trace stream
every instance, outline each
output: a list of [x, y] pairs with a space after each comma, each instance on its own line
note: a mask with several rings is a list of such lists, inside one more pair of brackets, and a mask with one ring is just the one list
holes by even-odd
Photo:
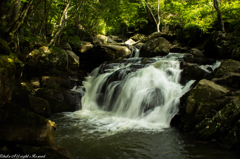
[[[60, 145], [68, 149], [74, 158], [85, 159], [133, 159], [137, 158], [156, 159], [179, 159], [191, 158], [204, 159], [236, 159], [240, 157], [236, 151], [224, 149], [219, 147], [217, 141], [207, 142], [198, 142], [193, 135], [182, 132], [170, 126], [171, 119], [178, 113], [179, 98], [189, 90], [194, 81], [190, 81], [184, 85], [180, 85], [181, 72], [180, 65], [183, 55], [171, 54], [169, 56], [153, 58], [131, 58], [127, 60], [120, 60], [109, 63], [104, 63], [90, 74], [83, 83], [83, 87], [75, 87], [74, 90], [82, 93], [82, 109], [74, 112], [65, 112], [51, 115], [51, 120], [56, 122], [57, 126], [56, 137], [56, 144]], [[212, 65], [213, 69], [218, 66]]]

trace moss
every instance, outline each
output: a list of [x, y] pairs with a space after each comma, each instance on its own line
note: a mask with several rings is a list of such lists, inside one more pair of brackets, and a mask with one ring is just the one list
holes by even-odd
[[10, 55], [11, 51], [6, 41], [0, 38], [0, 54], [9, 55]]
[[15, 59], [13, 59], [8, 56], [4, 55], [0, 55], [0, 73], [4, 76], [8, 78], [12, 78], [15, 74], [16, 70], [15, 61]]

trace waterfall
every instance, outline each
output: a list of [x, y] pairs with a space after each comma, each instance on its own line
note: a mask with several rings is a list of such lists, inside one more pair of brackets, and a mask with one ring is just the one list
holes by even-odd
[[178, 111], [179, 99], [189, 88], [192, 81], [186, 85], [186, 88], [179, 83], [180, 80], [181, 72], [179, 61], [175, 60], [167, 59], [155, 58], [151, 60], [146, 58], [145, 61], [151, 61], [144, 63], [144, 59], [138, 59], [134, 61], [128, 60], [123, 61], [123, 63], [108, 64], [95, 69], [86, 80], [83, 84], [86, 90], [85, 94], [82, 99], [83, 110], [87, 110], [94, 111], [98, 110], [105, 111], [109, 111], [114, 114], [115, 117], [126, 118], [130, 120], [141, 121], [147, 123], [156, 123], [166, 127], [170, 126], [170, 121]]

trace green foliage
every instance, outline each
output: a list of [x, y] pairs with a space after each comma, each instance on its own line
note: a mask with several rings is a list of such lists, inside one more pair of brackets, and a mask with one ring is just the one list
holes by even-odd
[[[76, 43], [76, 41], [91, 37], [97, 34], [122, 34], [128, 30], [137, 31], [143, 29], [148, 30], [155, 27], [149, 26], [155, 23], [150, 12], [146, 5], [146, 1], [153, 13], [156, 18], [158, 14], [158, 0], [82, 0], [83, 2], [78, 11], [75, 10], [81, 0], [72, 0], [63, 18], [62, 15], [69, 0], [47, 0], [49, 1], [36, 0], [33, 4], [26, 17], [20, 32], [21, 40], [31, 43], [40, 43], [44, 44], [49, 42], [56, 33], [60, 23], [61, 18], [67, 19], [63, 29], [59, 35], [61, 40], [67, 40], [71, 39], [72, 43]], [[185, 32], [192, 33], [195, 28], [197, 33], [207, 33], [213, 29], [215, 29], [213, 24], [218, 20], [216, 11], [214, 8], [212, 0], [159, 0], [159, 13], [162, 27], [166, 24], [173, 26], [179, 26]], [[240, 18], [239, 14], [240, 10], [240, 1], [221, 0], [219, 2], [219, 6], [222, 13], [223, 21], [230, 24], [229, 30], [234, 31], [236, 35], [240, 33]], [[12, 25], [8, 24], [7, 23], [11, 17], [11, 8], [14, 1], [12, 0], [7, 2], [6, 9], [10, 14], [5, 17], [4, 22], [0, 23], [1, 28], [6, 28]], [[24, 6], [30, 0], [21, 0], [21, 8], [19, 14], [20, 16]], [[156, 29], [148, 31], [153, 33]]]

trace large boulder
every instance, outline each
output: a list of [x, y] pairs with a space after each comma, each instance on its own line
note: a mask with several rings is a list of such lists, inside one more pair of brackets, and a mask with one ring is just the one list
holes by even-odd
[[240, 87], [240, 73], [226, 72], [227, 73], [223, 76], [219, 78], [214, 78], [211, 80], [215, 83], [220, 84], [218, 85], [223, 85], [228, 87], [237, 88], [239, 89]]
[[10, 102], [10, 101], [12, 97], [12, 92], [14, 91], [15, 85], [15, 77], [16, 69], [15, 60], [17, 60], [17, 58], [13, 59], [6, 55], [0, 55], [0, 108], [2, 108], [6, 102]]
[[42, 116], [48, 118], [50, 117], [51, 111], [49, 102], [39, 97], [31, 96], [29, 98], [30, 105], [34, 113], [35, 112], [37, 114]]
[[184, 69], [181, 74], [181, 79], [180, 83], [182, 84], [186, 84], [188, 81], [193, 80], [199, 80], [204, 78], [208, 78], [206, 77], [211, 73], [209, 73], [202, 69], [198, 66], [196, 65], [188, 64]]
[[147, 36], [146, 36], [142, 39], [139, 41], [145, 43], [146, 42], [153, 39], [158, 38], [162, 36], [162, 33], [158, 32], [155, 32], [151, 34]]
[[233, 73], [240, 73], [240, 62], [238, 61], [236, 61], [231, 59], [227, 59], [225, 60], [221, 63], [220, 67], [218, 67], [215, 71], [214, 78], [219, 78], [224, 76], [228, 73], [232, 72]]
[[168, 54], [170, 49], [170, 43], [165, 39], [161, 37], [160, 37], [150, 40], [143, 45], [140, 51], [140, 52], [139, 56], [142, 57], [151, 57], [160, 56], [164, 56]]
[[10, 51], [11, 52], [9, 47], [6, 41], [1, 38], [0, 39], [0, 54], [3, 55], [10, 55]]
[[206, 118], [207, 113], [213, 113], [208, 110], [219, 109], [214, 107], [216, 105], [221, 105], [219, 104], [208, 104], [210, 103], [223, 98], [229, 91], [225, 88], [210, 81], [205, 79], [203, 79], [193, 88], [187, 98], [184, 106], [185, 112], [183, 116], [182, 117], [182, 122], [184, 126], [186, 129], [190, 129]]
[[75, 96], [71, 94], [71, 92], [64, 89], [53, 89], [41, 88], [34, 91], [37, 93], [35, 93], [37, 97], [40, 97], [48, 101], [50, 105], [51, 113], [56, 113], [70, 111], [75, 111], [79, 107], [77, 103], [79, 100], [79, 96], [81, 95], [75, 95]]
[[140, 33], [136, 34], [133, 36], [129, 38], [132, 39], [135, 41], [138, 41], [144, 39], [146, 36], [143, 34], [138, 34]]
[[206, 57], [203, 53], [203, 52], [196, 48], [192, 48], [190, 51], [190, 55], [191, 53], [194, 57], [194, 63], [200, 64], [201, 65], [212, 64], [216, 62], [216, 61], [215, 59]]
[[105, 44], [108, 42], [108, 37], [104, 35], [99, 34], [97, 35], [93, 38], [93, 43], [94, 45]]
[[73, 47], [74, 52], [78, 55], [82, 53], [86, 53], [88, 51], [93, 48], [93, 46], [91, 42], [83, 41], [81, 42], [76, 43]]
[[96, 52], [98, 52], [102, 55], [105, 60], [103, 61], [109, 61], [117, 59], [126, 58], [124, 57], [129, 57], [132, 53], [132, 51], [126, 46], [128, 45], [122, 46], [123, 45], [107, 44], [102, 44], [101, 46], [100, 44], [97, 50], [99, 50]]
[[196, 126], [196, 130], [198, 138], [202, 140], [208, 140], [216, 138], [222, 140], [225, 145], [226, 146], [230, 148], [234, 147], [240, 144], [240, 137], [239, 139], [240, 131], [239, 123], [240, 119], [240, 97], [236, 97], [230, 101], [220, 110], [211, 118], [206, 118], [200, 123]]
[[71, 87], [71, 82], [69, 78], [65, 77], [55, 77], [47, 76], [43, 76], [41, 79], [41, 86], [45, 88], [58, 88], [62, 87], [63, 88], [70, 89]]
[[54, 48], [49, 48], [45, 46], [42, 47], [34, 50], [28, 55], [28, 56], [25, 67], [25, 72], [23, 72], [29, 76], [33, 76], [36, 77], [43, 74], [46, 74], [46, 71], [55, 68], [61, 71], [66, 71], [67, 69], [67, 59], [68, 55], [65, 50], [61, 49], [63, 48], [52, 47]]
[[56, 124], [53, 122], [45, 118], [25, 109], [15, 105], [9, 104], [4, 107], [4, 113], [1, 120], [0, 125], [0, 141], [14, 142], [14, 143], [30, 145], [35, 146], [43, 146], [50, 145], [48, 146], [54, 145], [55, 134], [56, 128]]

